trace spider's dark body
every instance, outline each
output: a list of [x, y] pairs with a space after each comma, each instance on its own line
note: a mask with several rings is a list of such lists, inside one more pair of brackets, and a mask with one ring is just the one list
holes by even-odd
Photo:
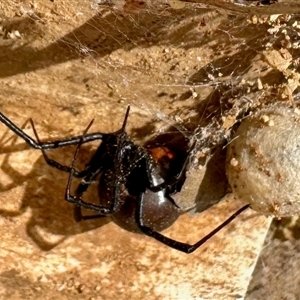
[[[144, 200], [143, 217], [146, 224], [155, 230], [160, 231], [170, 226], [177, 219], [181, 212], [179, 208], [175, 205], [166, 187], [156, 192], [156, 185], [163, 184], [169, 172], [171, 161], [173, 158], [172, 154], [162, 147], [151, 148], [148, 150], [133, 143], [125, 131], [122, 128], [120, 131], [103, 137], [101, 144], [85, 168], [87, 174], [82, 180], [75, 193], [76, 198], [81, 197], [91, 182], [97, 180], [98, 182], [99, 208], [101, 213], [101, 207], [108, 209], [106, 216], [110, 216], [117, 224], [127, 229], [136, 231], [139, 230], [135, 216], [137, 212], [136, 207], [138, 201], [142, 196]], [[81, 216], [80, 206], [76, 211], [75, 218], [78, 222], [82, 219], [93, 218], [93, 216]], [[179, 191], [180, 187], [176, 179], [176, 185], [172, 186], [172, 193]], [[69, 196], [72, 200], [74, 196]]]
[[[134, 209], [131, 209], [135, 219], [144, 218], [144, 202], [148, 203], [148, 207], [152, 207], [156, 212], [163, 207], [168, 207], [172, 212], [172, 222], [178, 217], [179, 211], [173, 200], [170, 196], [169, 190], [176, 191], [182, 188], [178, 185], [183, 181], [175, 177], [170, 184], [165, 181], [162, 173], [163, 171], [159, 164], [146, 149], [133, 143], [127, 134], [125, 128], [129, 112], [128, 108], [122, 128], [115, 133], [103, 135], [102, 142], [82, 172], [77, 172], [72, 166], [71, 170], [52, 161], [43, 153], [49, 164], [71, 173], [70, 181], [73, 175], [82, 179], [73, 196], [67, 188], [66, 200], [76, 205], [75, 214], [76, 221], [104, 216], [110, 216], [118, 222], [119, 219], [130, 219], [128, 213], [130, 206], [128, 203], [133, 203]], [[92, 204], [84, 201], [83, 196], [91, 183], [98, 180], [98, 193], [100, 201], [99, 205]], [[97, 211], [99, 215], [93, 216], [83, 216], [81, 213], [81, 207]], [[153, 227], [157, 229], [162, 229], [166, 227], [169, 222], [164, 222], [165, 225], [154, 226], [158, 222], [149, 216], [147, 217]], [[185, 169], [180, 173], [180, 178], [185, 178]], [[80, 142], [74, 158], [74, 165], [81, 142]], [[155, 219], [158, 214], [154, 213], [153, 215]], [[158, 160], [163, 159], [159, 156]], [[142, 229], [140, 224], [139, 228]]]
[[[115, 223], [126, 229], [134, 231], [139, 231], [135, 217], [136, 213], [137, 202], [141, 194], [143, 194], [144, 200], [143, 217], [145, 224], [155, 230], [160, 231], [172, 225], [180, 215], [181, 211], [175, 204], [169, 193], [166, 189], [156, 192], [151, 191], [151, 185], [155, 185], [162, 184], [167, 177], [167, 174], [170, 169], [170, 158], [166, 155], [158, 158], [153, 156], [152, 149], [147, 150], [133, 144], [133, 148], [128, 148], [129, 152], [128, 157], [135, 151], [136, 155], [129, 162], [127, 158], [122, 166], [122, 177], [116, 178], [111, 169], [103, 172], [100, 177], [98, 187], [98, 192], [100, 204], [107, 207], [111, 206], [114, 198], [113, 192], [114, 188], [111, 183], [119, 182], [121, 189], [118, 206], [111, 216]], [[147, 174], [150, 174], [150, 180], [148, 179]], [[126, 156], [126, 150], [123, 154]]]
[[[129, 113], [128, 107], [122, 128], [116, 132], [107, 134], [101, 133], [87, 133], [88, 128], [84, 134], [67, 139], [50, 142], [41, 142], [38, 137], [32, 121], [31, 121], [37, 140], [33, 139], [0, 112], [0, 121], [29, 144], [33, 148], [42, 150], [46, 162], [51, 166], [65, 172], [70, 173], [65, 195], [67, 201], [74, 204], [74, 215], [76, 221], [91, 219], [110, 216], [120, 224], [133, 230], [137, 228], [147, 235], [152, 237], [170, 247], [189, 254], [194, 251], [246, 209], [249, 205], [244, 206], [209, 234], [196, 243], [191, 245], [174, 240], [163, 235], [157, 231], [167, 227], [175, 221], [181, 212], [172, 198], [172, 194], [180, 191], [185, 180], [186, 172], [192, 151], [188, 152], [180, 168], [174, 168], [172, 153], [163, 147], [148, 150], [133, 143], [127, 134], [125, 128]], [[71, 167], [63, 165], [47, 157], [45, 150], [64, 147], [70, 145], [78, 145], [76, 150]], [[75, 165], [81, 144], [101, 139], [100, 145], [86, 166], [83, 171], [76, 171]], [[98, 181], [98, 195], [100, 199], [97, 204], [86, 202], [83, 198], [84, 194], [92, 183]], [[73, 177], [82, 178], [73, 196], [70, 191]], [[97, 214], [84, 216], [81, 211], [82, 207], [97, 212]], [[135, 224], [132, 229], [130, 224]]]

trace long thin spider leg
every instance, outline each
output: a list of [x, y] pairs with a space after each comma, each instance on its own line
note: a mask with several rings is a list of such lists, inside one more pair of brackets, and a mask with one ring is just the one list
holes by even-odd
[[178, 205], [175, 201], [169, 194], [165, 192], [164, 195], [164, 197], [170, 201], [173, 205], [182, 211], [182, 208], [179, 206]]
[[99, 133], [100, 132], [87, 134], [83, 136], [81, 135], [70, 138], [55, 141], [49, 142], [40, 142], [36, 141], [28, 135], [20, 128], [11, 121], [4, 115], [0, 112], [0, 121], [4, 124], [17, 135], [23, 139], [27, 144], [36, 149], [42, 150], [43, 149], [50, 149], [59, 148], [71, 145], [76, 145], [81, 141], [82, 144], [96, 140], [102, 140], [104, 136], [108, 135], [107, 134]]
[[125, 131], [125, 129], [129, 115], [130, 110], [130, 106], [128, 106], [126, 111], [124, 119], [123, 124], [120, 131]]
[[[75, 197], [80, 200], [83, 194], [87, 190], [91, 183], [95, 181], [95, 178], [99, 175], [100, 171], [96, 171], [98, 172], [95, 172], [88, 174], [88, 176], [81, 181], [77, 188], [75, 193]], [[80, 222], [81, 220], [96, 219], [101, 217], [105, 217], [106, 216], [102, 214], [92, 215], [88, 215], [86, 216], [82, 215], [81, 206], [75, 205], [74, 210], [74, 218], [76, 222]]]
[[192, 245], [185, 243], [183, 243], [167, 237], [158, 232], [155, 231], [149, 227], [145, 226], [143, 218], [143, 195], [140, 195], [138, 205], [137, 213], [136, 217], [138, 225], [142, 232], [166, 245], [170, 247], [188, 254], [193, 252], [197, 249], [217, 233], [236, 218], [239, 215], [248, 208], [251, 206], [248, 204], [244, 206], [237, 211], [226, 220], [207, 235], [201, 239], [196, 243]]
[[[58, 169], [61, 171], [69, 173], [71, 172], [71, 167], [63, 165], [56, 161], [48, 157], [45, 151], [45, 149], [41, 149], [44, 159], [48, 165], [49, 165], [54, 168]], [[74, 172], [74, 176], [78, 178], [81, 178], [87, 175], [87, 170], [77, 171], [75, 168]], [[41, 144], [38, 134], [33, 121], [34, 120], [30, 119], [30, 122], [34, 133], [38, 143]]]
[[[120, 199], [120, 187], [119, 189], [120, 183], [116, 181], [113, 190], [113, 195], [115, 195], [111, 198], [115, 200], [112, 202], [111, 206], [106, 208], [102, 206], [98, 205], [96, 210], [94, 205], [93, 210], [100, 211], [103, 209], [108, 209], [108, 213], [105, 214], [101, 213], [97, 215], [93, 215], [83, 216], [81, 211], [81, 207], [79, 206], [75, 206], [74, 215], [75, 220], [78, 222], [82, 220], [94, 219], [105, 216], [108, 214], [112, 214], [113, 213], [119, 208], [119, 203], [121, 202], [117, 199]], [[81, 198], [83, 194], [88, 188], [91, 183], [95, 181], [96, 177], [100, 174], [102, 170], [100, 169], [99, 169], [91, 173], [83, 179], [77, 188], [75, 193], [75, 197], [78, 199], [83, 199]]]
[[[82, 138], [77, 145], [77, 147], [73, 159], [68, 182], [65, 195], [66, 200], [75, 204], [74, 213], [74, 217], [77, 222], [83, 220], [99, 218], [112, 213], [118, 209], [119, 201], [113, 201], [112, 206], [108, 208], [101, 206], [87, 203], [81, 199], [83, 194], [89, 186], [102, 171], [102, 166], [98, 165], [96, 168], [90, 164], [89, 165], [90, 168], [86, 169], [86, 174], [76, 190], [75, 196], [70, 195], [70, 188], [73, 175], [75, 171], [75, 164], [79, 151], [81, 144], [85, 137], [90, 126], [88, 126], [82, 136]], [[100, 215], [88, 216], [83, 216], [81, 211], [81, 207], [97, 211], [101, 214]], [[130, 106], [128, 106], [123, 123], [122, 127], [118, 132], [120, 133], [125, 131], [126, 124], [129, 116]], [[113, 193], [115, 195], [113, 199], [119, 199], [119, 189], [120, 183], [116, 182]], [[95, 155], [100, 154], [96, 152]], [[92, 159], [96, 158], [94, 156]]]
[[[79, 185], [76, 191], [75, 197], [70, 194], [70, 190], [72, 182], [72, 179], [74, 175], [75, 164], [78, 156], [80, 147], [82, 143], [81, 144], [80, 140], [76, 148], [72, 163], [69, 174], [69, 177], [65, 194], [65, 199], [69, 202], [75, 204], [74, 211], [74, 217], [77, 222], [82, 220], [93, 219], [107, 216], [108, 214], [112, 213], [111, 209], [90, 203], [85, 202], [81, 197], [83, 193], [87, 190], [88, 187], [100, 173], [102, 169], [97, 169], [86, 176], [88, 178], [84, 178]], [[82, 207], [88, 209], [99, 212], [101, 214], [89, 216], [83, 216], [81, 210]], [[86, 134], [92, 123], [90, 123], [83, 134], [82, 137]]]

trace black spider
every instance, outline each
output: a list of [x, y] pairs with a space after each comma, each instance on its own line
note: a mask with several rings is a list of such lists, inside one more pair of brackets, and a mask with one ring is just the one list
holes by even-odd
[[[163, 168], [161, 164], [156, 162], [152, 155], [144, 148], [134, 144], [126, 133], [125, 128], [129, 113], [128, 106], [122, 128], [116, 132], [108, 134], [100, 133], [87, 133], [88, 128], [84, 134], [72, 138], [50, 142], [41, 142], [38, 137], [32, 121], [31, 121], [37, 140], [34, 140], [14, 124], [0, 112], [0, 121], [34, 148], [42, 150], [46, 162], [51, 166], [70, 174], [64, 199], [74, 204], [74, 216], [77, 221], [114, 215], [117, 220], [124, 218], [124, 208], [130, 200], [134, 205], [134, 218], [138, 228], [144, 233], [173, 248], [186, 253], [190, 253], [194, 251], [246, 209], [249, 205], [244, 206], [209, 234], [193, 245], [180, 242], [167, 237], [156, 231], [167, 227], [176, 220], [181, 212], [170, 195], [179, 191], [184, 183], [191, 151], [188, 154], [180, 171], [174, 176], [166, 178], [167, 170]], [[69, 145], [78, 145], [75, 153], [71, 167], [63, 165], [47, 157], [43, 150], [63, 147]], [[81, 144], [95, 140], [102, 140], [100, 145], [86, 166], [83, 171], [76, 171], [74, 167]], [[92, 182], [99, 181], [98, 192], [100, 199], [100, 204], [98, 205], [84, 201], [82, 197]], [[147, 211], [152, 209], [156, 211], [163, 210], [162, 218], [168, 221], [156, 227], [156, 220], [147, 222]], [[70, 190], [71, 182], [73, 177], [83, 178], [75, 191], [75, 195], [71, 195]], [[81, 208], [89, 209], [97, 212], [97, 215], [87, 216], [82, 215]]]

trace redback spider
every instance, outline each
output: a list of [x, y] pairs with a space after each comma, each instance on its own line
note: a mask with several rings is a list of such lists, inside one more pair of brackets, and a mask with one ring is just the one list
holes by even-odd
[[[155, 221], [148, 222], [144, 211], [151, 207], [155, 211], [159, 210], [162, 202], [164, 209], [163, 218], [168, 219], [170, 215], [172, 224], [182, 212], [172, 199], [171, 194], [179, 192], [184, 182], [192, 150], [189, 151], [180, 171], [175, 175], [165, 179], [166, 170], [157, 163], [149, 151], [144, 148], [133, 143], [125, 130], [130, 108], [128, 107], [121, 129], [113, 133], [87, 133], [91, 123], [82, 135], [67, 139], [50, 142], [41, 142], [38, 137], [32, 121], [31, 122], [37, 141], [33, 139], [14, 124], [0, 112], [0, 121], [34, 148], [42, 150], [45, 160], [50, 166], [69, 173], [69, 178], [65, 195], [67, 201], [74, 204], [74, 215], [77, 222], [83, 220], [109, 216], [113, 216], [117, 219], [123, 216], [122, 209], [129, 199], [134, 199], [134, 217], [137, 227], [145, 234], [152, 237], [170, 247], [186, 253], [191, 253], [198, 248], [250, 206], [246, 204], [210, 233], [193, 245], [183, 243], [167, 237], [156, 230], [170, 226], [170, 221], [156, 227]], [[63, 165], [47, 157], [44, 150], [63, 147], [70, 145], [77, 145], [71, 167]], [[76, 171], [75, 164], [81, 144], [100, 139], [101, 143], [86, 166], [83, 171]], [[96, 205], [85, 201], [82, 197], [90, 185], [98, 179], [98, 194], [100, 198], [100, 204]], [[70, 192], [72, 177], [82, 178], [73, 196]], [[82, 215], [81, 208], [97, 211], [98, 215], [86, 216]], [[104, 194], [105, 201], [101, 199]]]

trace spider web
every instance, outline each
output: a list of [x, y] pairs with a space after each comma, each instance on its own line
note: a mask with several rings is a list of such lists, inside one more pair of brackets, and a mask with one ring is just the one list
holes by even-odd
[[[298, 42], [299, 28], [296, 19], [289, 15], [240, 16], [219, 10], [213, 10], [203, 4], [174, 1], [91, 1], [91, 9], [96, 13], [82, 26], [60, 40], [72, 48], [75, 52], [96, 62], [100, 77], [104, 71], [100, 68], [111, 68], [118, 74], [110, 79], [108, 85], [113, 95], [121, 101], [132, 104], [139, 108], [139, 113], [155, 118], [156, 124], [155, 130], [147, 130], [151, 121], [144, 126], [147, 136], [167, 131], [169, 127], [173, 127], [187, 138], [196, 138], [204, 153], [222, 141], [224, 137], [229, 140], [233, 126], [251, 110], [276, 101], [293, 101], [293, 91], [297, 95]], [[139, 128], [134, 134], [140, 141], [145, 134], [143, 129]], [[284, 81], [279, 80], [278, 72], [284, 77]], [[205, 51], [209, 52], [209, 57], [205, 57]], [[157, 56], [156, 51], [162, 51]]]
[[[128, 130], [133, 139], [143, 144], [148, 143], [163, 145], [174, 145], [187, 150], [194, 140], [197, 144], [190, 164], [197, 166], [206, 162], [218, 147], [225, 147], [230, 141], [237, 124], [250, 113], [266, 105], [279, 101], [285, 101], [293, 105], [298, 98], [298, 69], [299, 59], [298, 40], [300, 29], [295, 16], [287, 14], [255, 15], [240, 13], [241, 8], [258, 3], [237, 1], [236, 5], [215, 1], [215, 5], [200, 3], [189, 3], [177, 1], [106, 1], [84, 1], [79, 4], [75, 1], [66, 6], [59, 2], [52, 6], [34, 6], [12, 1], [13, 5], [19, 10], [22, 17], [4, 20], [2, 30], [7, 47], [22, 50], [25, 45], [36, 52], [37, 61], [43, 59], [43, 67], [68, 62], [74, 62], [78, 69], [78, 79], [74, 79], [74, 84], [85, 83], [87, 91], [84, 100], [79, 95], [74, 95], [75, 100], [63, 109], [70, 110], [74, 115], [83, 113], [101, 117], [101, 123], [106, 123], [105, 128], [119, 128], [119, 119], [110, 121], [102, 118], [112, 109], [121, 117], [127, 105], [133, 106]], [[98, 112], [87, 112], [88, 106], [93, 101], [104, 103]], [[35, 69], [41, 66], [33, 62], [30, 68]], [[52, 20], [59, 21], [60, 26], [54, 26]], [[88, 100], [93, 96], [91, 91], [98, 95], [92, 100]], [[209, 194], [206, 200], [213, 197]]]

